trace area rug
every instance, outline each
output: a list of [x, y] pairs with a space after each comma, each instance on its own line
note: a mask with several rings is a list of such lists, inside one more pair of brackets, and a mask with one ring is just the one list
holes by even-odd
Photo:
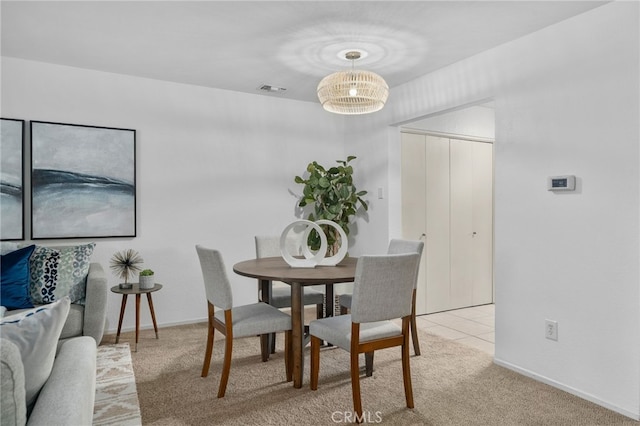
[[96, 394], [94, 409], [93, 425], [135, 426], [142, 424], [129, 343], [98, 346], [97, 361]]
[[[230, 377], [225, 398], [216, 398], [224, 349], [224, 340], [217, 332], [209, 377], [200, 377], [207, 333], [205, 323], [161, 328], [157, 340], [152, 330], [142, 331], [137, 352], [132, 354], [143, 424], [157, 426], [206, 425], [330, 425], [350, 423], [353, 418], [348, 353], [338, 348], [326, 348], [321, 351], [319, 384], [317, 392], [309, 389], [309, 368], [308, 347], [302, 389], [294, 389], [291, 383], [286, 383], [282, 349], [282, 336], [278, 336], [278, 350], [267, 363], [261, 362], [258, 337], [235, 339]], [[411, 370], [415, 403], [415, 409], [406, 409], [404, 398], [400, 354], [398, 348], [376, 351], [373, 377], [361, 377], [362, 401], [367, 423], [394, 425], [430, 425], [439, 426], [478, 425], [531, 426], [558, 425], [639, 425], [635, 421], [579, 398], [496, 365], [491, 356], [469, 347], [421, 331], [420, 336], [422, 356], [411, 356]], [[123, 341], [134, 341], [133, 332], [122, 336]]]

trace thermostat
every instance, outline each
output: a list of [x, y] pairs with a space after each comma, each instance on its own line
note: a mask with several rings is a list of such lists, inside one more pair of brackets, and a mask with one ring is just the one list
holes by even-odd
[[575, 190], [575, 175], [567, 175], [565, 176], [556, 176], [548, 177], [548, 184], [547, 186], [549, 191], [571, 191]]

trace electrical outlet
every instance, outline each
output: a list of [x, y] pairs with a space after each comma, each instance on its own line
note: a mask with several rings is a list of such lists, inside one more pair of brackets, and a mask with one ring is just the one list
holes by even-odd
[[545, 336], [546, 338], [551, 340], [558, 341], [558, 325], [557, 321], [550, 320], [546, 319], [548, 320], [545, 320]]

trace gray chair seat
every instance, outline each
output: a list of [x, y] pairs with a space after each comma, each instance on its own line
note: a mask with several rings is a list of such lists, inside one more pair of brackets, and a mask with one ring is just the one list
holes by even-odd
[[[276, 308], [265, 303], [257, 303], [255, 304], [245, 305], [233, 307], [231, 311], [232, 315], [232, 326], [234, 338], [259, 335], [275, 332], [291, 330], [291, 317]], [[218, 310], [215, 314], [215, 318], [225, 325], [225, 318], [224, 311]]]
[[348, 293], [343, 294], [339, 295], [339, 304], [341, 308], [343, 307], [347, 309], [351, 309], [352, 298], [352, 294]]
[[[351, 315], [341, 315], [339, 316], [331, 317], [318, 321], [312, 321], [310, 324], [310, 334], [316, 336], [322, 340], [327, 341], [345, 350], [350, 350], [352, 325]], [[360, 332], [359, 339], [360, 343], [378, 339], [402, 335], [402, 328], [390, 321], [377, 321], [379, 322], [363, 323], [360, 326]]]
[[[272, 287], [271, 301], [270, 304], [277, 308], [286, 308], [291, 307], [291, 291], [290, 287]], [[311, 288], [303, 288], [303, 305], [318, 305], [324, 303], [324, 293]]]

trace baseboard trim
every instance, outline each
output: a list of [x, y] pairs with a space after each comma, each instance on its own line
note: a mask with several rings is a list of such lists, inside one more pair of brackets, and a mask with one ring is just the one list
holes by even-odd
[[[173, 322], [163, 322], [162, 324], [158, 324], [158, 328], [166, 327], [199, 323], [205, 323], [209, 320], [205, 316], [204, 318]], [[117, 324], [116, 327], [110, 327], [105, 330], [104, 334], [117, 334]], [[146, 324], [144, 325], [140, 324], [140, 330], [154, 330], [153, 324]], [[126, 332], [135, 331], [135, 325], [130, 326], [123, 326], [121, 332]]]
[[566, 392], [618, 413], [637, 421], [640, 421], [640, 412], [635, 412], [635, 413], [617, 406], [594, 396], [541, 375], [494, 357], [494, 362], [495, 364], [513, 371]]

